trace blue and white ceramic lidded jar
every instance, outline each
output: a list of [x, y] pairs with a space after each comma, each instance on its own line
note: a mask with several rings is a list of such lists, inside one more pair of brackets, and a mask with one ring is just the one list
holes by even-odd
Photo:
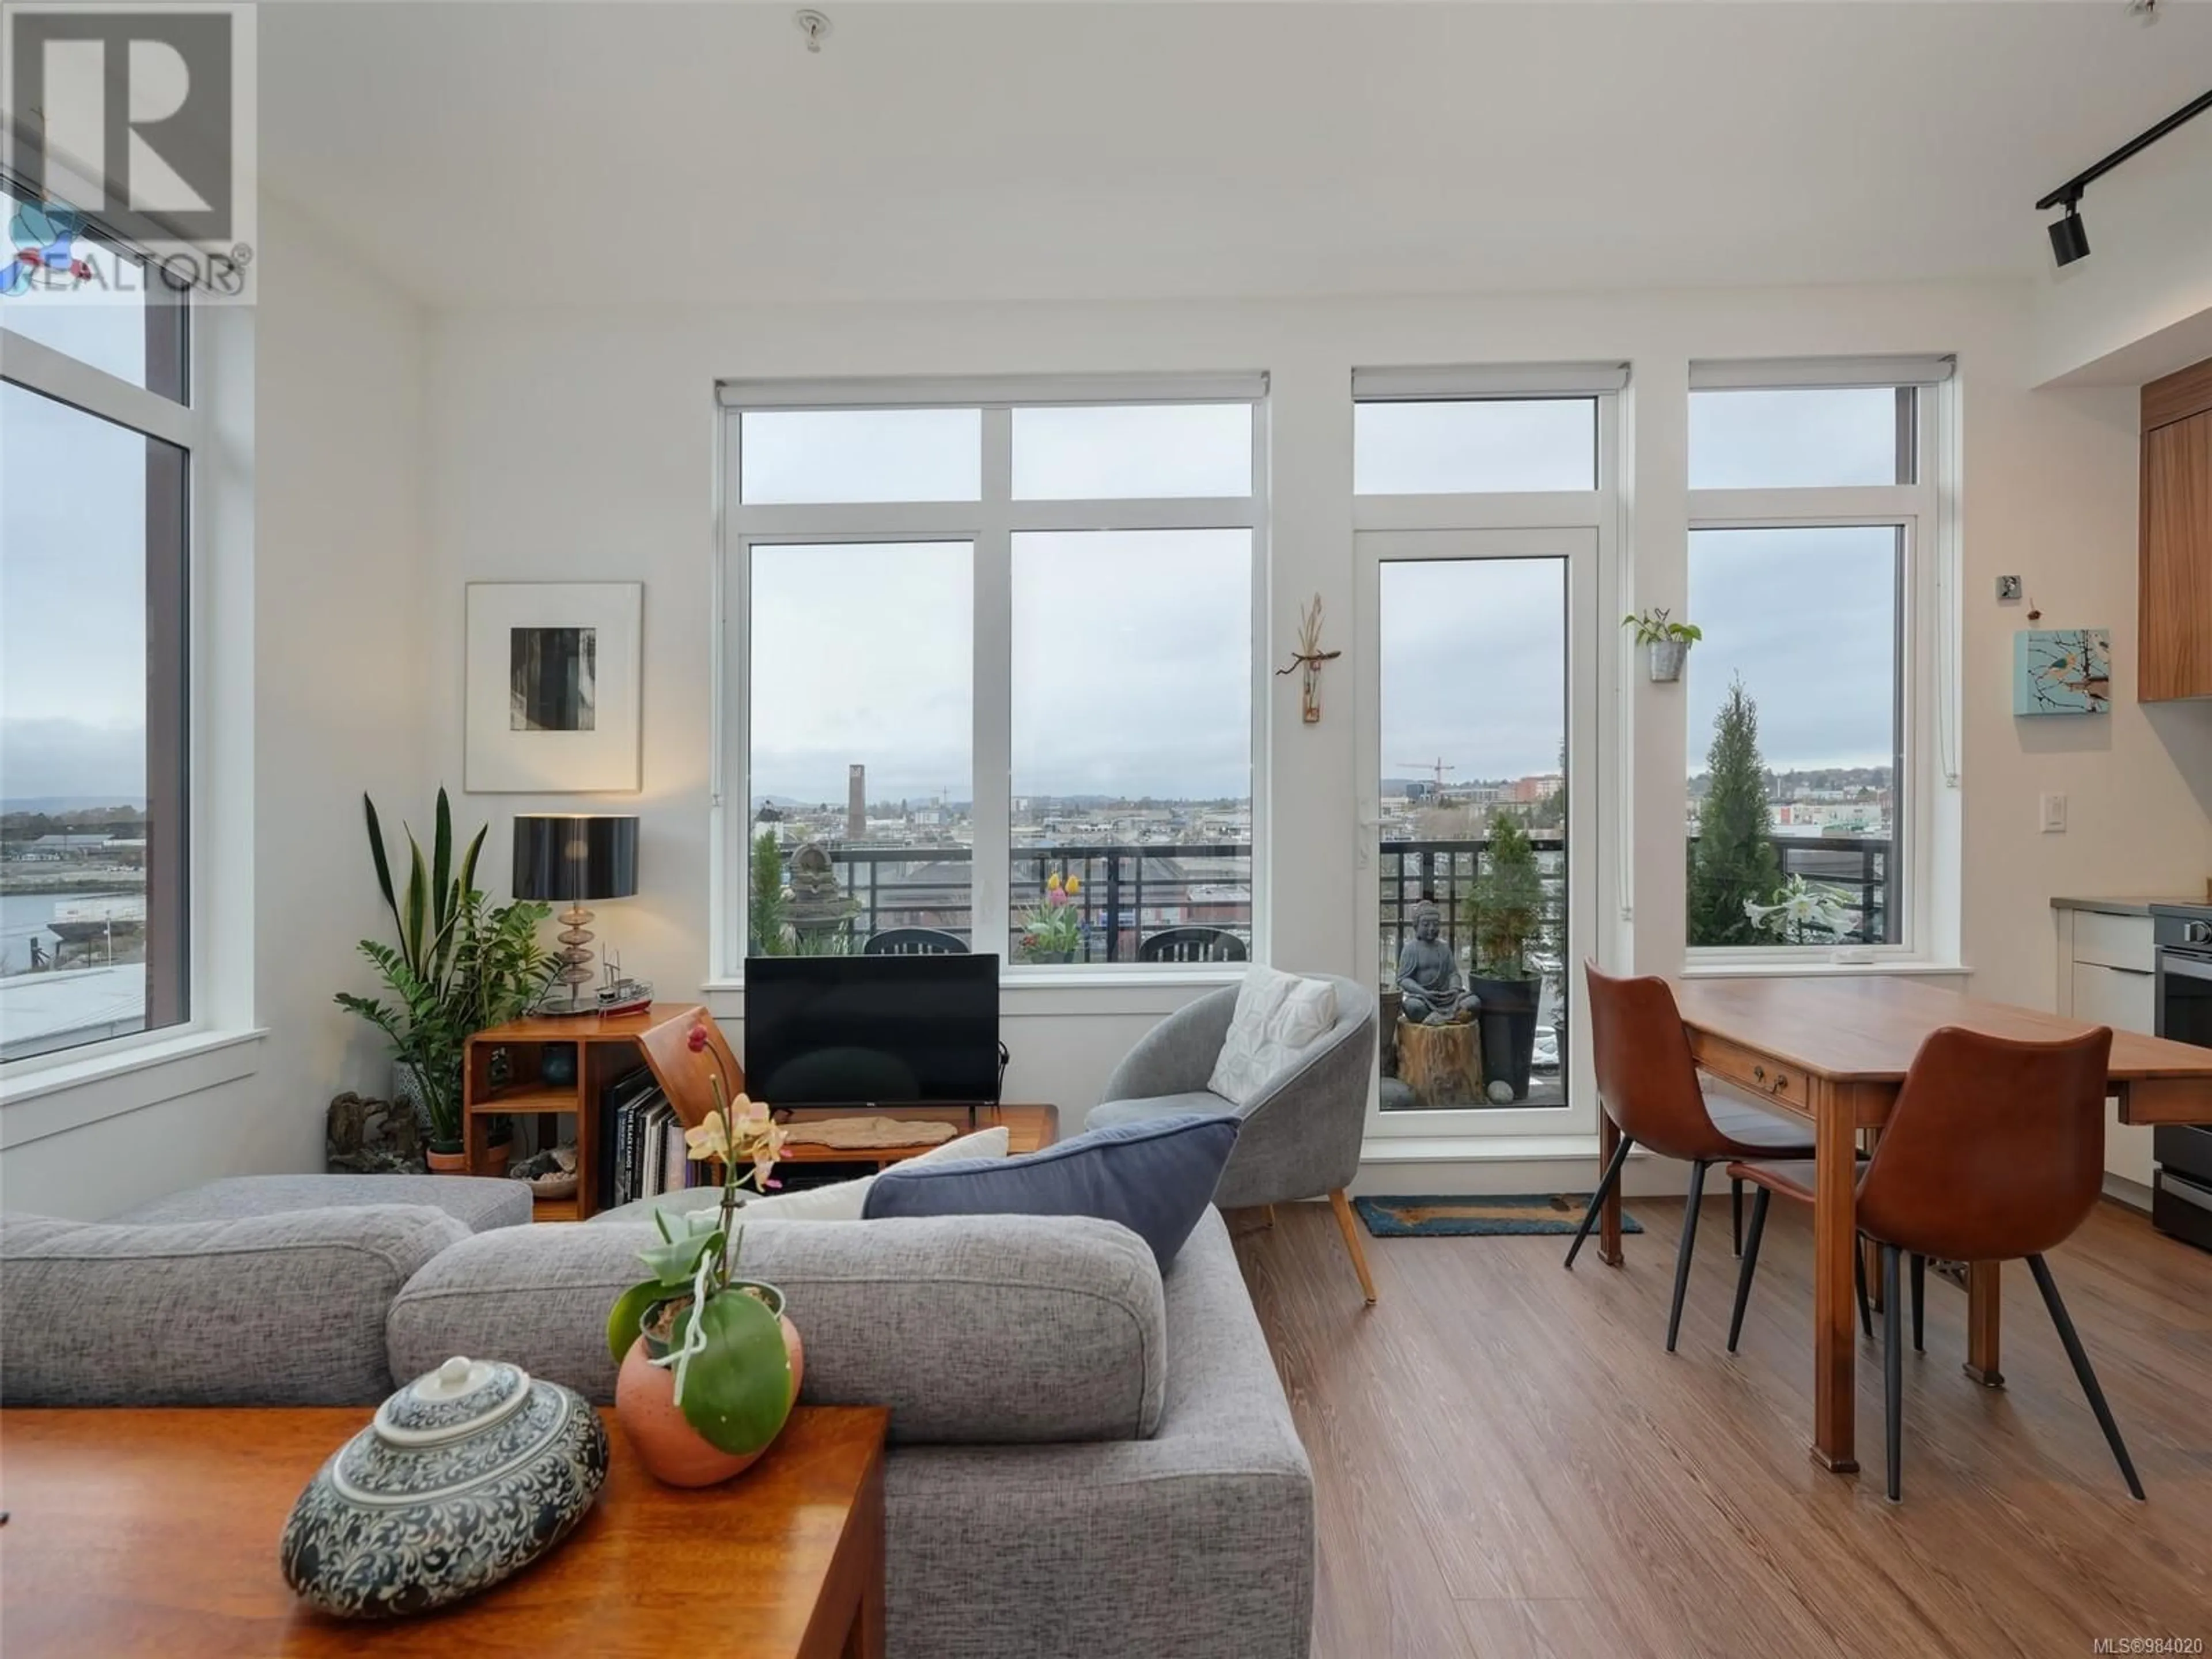
[[455, 1358], [387, 1398], [373, 1421], [323, 1465], [294, 1508], [279, 1546], [283, 1571], [295, 1591], [327, 1613], [375, 1620], [429, 1611], [495, 1585], [554, 1548], [582, 1518], [606, 1477], [609, 1441], [598, 1413], [573, 1389], [532, 1377], [514, 1364]]

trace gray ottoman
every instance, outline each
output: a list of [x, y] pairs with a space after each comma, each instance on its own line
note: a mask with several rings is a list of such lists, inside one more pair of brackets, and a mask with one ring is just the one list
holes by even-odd
[[122, 1223], [154, 1224], [233, 1219], [307, 1210], [400, 1205], [423, 1206], [441, 1210], [476, 1232], [532, 1222], [532, 1196], [527, 1183], [509, 1178], [452, 1176], [296, 1174], [222, 1178], [128, 1210], [110, 1219]]

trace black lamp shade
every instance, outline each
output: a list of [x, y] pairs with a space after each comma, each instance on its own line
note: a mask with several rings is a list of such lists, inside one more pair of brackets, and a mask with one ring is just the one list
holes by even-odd
[[514, 823], [513, 894], [518, 900], [584, 902], [628, 897], [637, 892], [637, 817], [587, 815], [518, 815]]

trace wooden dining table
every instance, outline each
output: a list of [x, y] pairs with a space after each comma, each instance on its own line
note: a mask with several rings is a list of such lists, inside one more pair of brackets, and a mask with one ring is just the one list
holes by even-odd
[[[1767, 977], [1682, 981], [1673, 987], [1694, 1059], [1702, 1070], [1811, 1125], [1815, 1149], [1814, 1256], [1814, 1458], [1832, 1471], [1854, 1472], [1856, 1322], [1853, 1261], [1857, 1158], [1861, 1142], [1879, 1137], [1915, 1054], [1931, 1031], [1950, 1025], [2012, 1039], [2049, 1041], [2079, 1036], [2094, 1028], [2083, 1022], [2005, 1004], [1978, 1001], [1911, 978], [1866, 975], [1844, 978]], [[2212, 1122], [2212, 1049], [2116, 1030], [2107, 1073], [2122, 1122], [2138, 1125]], [[2000, 1387], [2000, 1263], [1970, 1263], [1967, 1373], [1985, 1386]], [[1620, 1265], [1619, 1183], [1601, 1212], [1601, 1255], [1608, 1264]], [[1600, 1170], [1607, 1166], [1618, 1144], [1618, 1130], [1601, 1110]]]

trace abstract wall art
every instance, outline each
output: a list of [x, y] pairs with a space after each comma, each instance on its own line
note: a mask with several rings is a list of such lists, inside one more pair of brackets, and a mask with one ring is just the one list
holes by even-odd
[[470, 791], [550, 793], [631, 791], [640, 788], [641, 584], [631, 583], [471, 583], [467, 588], [467, 632], [465, 786]]

